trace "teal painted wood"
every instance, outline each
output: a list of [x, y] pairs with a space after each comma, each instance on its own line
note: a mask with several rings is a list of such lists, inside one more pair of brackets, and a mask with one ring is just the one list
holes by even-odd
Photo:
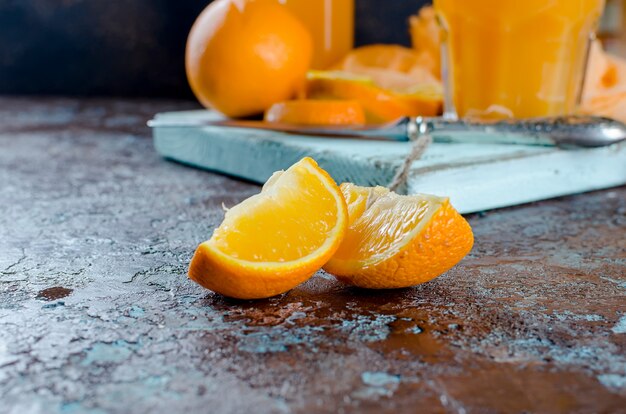
[[[548, 147], [531, 147], [507, 145], [484, 145], [435, 143], [429, 147], [423, 158], [414, 163], [406, 186], [402, 191], [412, 194], [418, 192], [449, 196], [457, 209], [463, 213], [481, 211], [626, 184], [626, 145], [622, 144], [596, 149], [564, 150]], [[164, 157], [194, 166], [262, 183], [276, 170], [284, 169], [305, 156], [311, 156], [339, 182], [349, 181], [366, 186], [388, 184], [409, 150], [409, 143], [370, 141], [299, 136], [267, 131], [217, 127], [160, 127], [153, 130], [155, 149]], [[157, 114], [157, 118], [180, 121], [212, 118], [212, 114], [206, 110]]]

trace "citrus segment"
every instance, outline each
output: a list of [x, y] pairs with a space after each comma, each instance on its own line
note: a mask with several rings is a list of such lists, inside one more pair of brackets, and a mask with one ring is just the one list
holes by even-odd
[[357, 48], [348, 53], [343, 60], [334, 65], [332, 69], [369, 77], [379, 86], [383, 88], [398, 91], [420, 84], [440, 85], [438, 77], [432, 73], [433, 60], [431, 56], [418, 53], [412, 49], [397, 45], [375, 44]]
[[377, 198], [390, 192], [390, 190], [385, 187], [378, 186], [374, 187], [361, 187], [351, 183], [343, 183], [340, 187], [346, 201], [347, 205], [349, 220], [349, 227], [353, 224]]
[[348, 100], [296, 100], [278, 103], [273, 105], [265, 114], [265, 121], [270, 122], [284, 123], [304, 125], [361, 125], [365, 123], [365, 114], [361, 105], [358, 101]]
[[263, 188], [260, 194], [251, 197], [227, 211], [224, 221], [214, 232], [212, 237], [197, 248], [189, 268], [189, 277], [204, 287], [230, 297], [245, 299], [270, 297], [287, 291], [308, 279], [313, 274], [329, 259], [339, 246], [348, 224], [347, 208], [341, 192], [331, 177], [310, 158], [304, 158], [284, 172], [275, 174]]
[[350, 225], [338, 250], [324, 267], [326, 271], [334, 275], [339, 279], [353, 285], [366, 288], [398, 288], [411, 286], [431, 280], [448, 270], [460, 261], [471, 250], [473, 243], [473, 234], [467, 221], [454, 209], [446, 198], [423, 194], [403, 196], [380, 189], [370, 190], [350, 184], [342, 184], [341, 188], [348, 203], [348, 211], [354, 215], [349, 218]]
[[435, 85], [414, 85], [401, 93], [384, 89], [378, 86], [370, 79], [359, 76], [352, 76], [346, 72], [313, 72], [308, 73], [307, 92], [307, 97], [311, 99], [340, 99], [355, 100], [361, 103], [368, 117], [368, 121], [373, 123], [393, 121], [403, 116], [434, 116], [440, 113], [442, 108], [442, 90]]
[[442, 33], [440, 24], [437, 21], [436, 12], [432, 6], [423, 6], [416, 15], [410, 16], [409, 21], [410, 31], [413, 49], [417, 52], [424, 66], [430, 69], [431, 73], [439, 79], [441, 75], [441, 52], [441, 39]]
[[609, 54], [605, 53], [600, 42], [596, 40], [591, 43], [589, 61], [587, 68], [585, 84], [581, 105], [579, 109], [581, 113], [607, 117], [626, 122], [626, 60]]

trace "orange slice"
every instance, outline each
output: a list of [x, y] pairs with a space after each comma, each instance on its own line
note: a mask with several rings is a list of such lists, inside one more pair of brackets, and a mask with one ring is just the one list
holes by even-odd
[[431, 55], [421, 54], [412, 49], [397, 45], [375, 44], [352, 49], [338, 64], [334, 65], [332, 69], [370, 77], [377, 85], [386, 89], [399, 90], [411, 87], [417, 84], [431, 84], [436, 85], [440, 84], [436, 75], [432, 73], [434, 63]]
[[260, 193], [249, 198], [227, 211], [224, 221], [214, 232], [211, 239], [199, 245], [192, 259], [188, 273], [190, 278], [206, 288], [226, 296], [243, 299], [265, 298], [285, 292], [310, 278], [336, 251], [347, 229], [348, 219], [346, 203], [338, 187], [331, 177], [310, 158], [304, 158], [284, 172], [277, 172], [267, 182]]
[[338, 71], [323, 72], [319, 71], [309, 71], [308, 76], [306, 96], [310, 99], [340, 99], [355, 100], [361, 103], [366, 113], [369, 122], [373, 123], [393, 121], [403, 116], [434, 116], [440, 113], [442, 109], [443, 94], [441, 88], [435, 85], [427, 84], [417, 84], [400, 92], [385, 89], [377, 86], [371, 78]]
[[350, 100], [309, 100], [303, 99], [283, 102], [275, 104], [265, 113], [265, 121], [272, 122], [306, 125], [361, 125], [365, 123], [365, 114], [362, 106], [358, 101]]
[[359, 187], [352, 184], [341, 184], [341, 189], [348, 203], [350, 225], [341, 245], [324, 269], [346, 283], [365, 288], [398, 288], [411, 286], [429, 281], [450, 269], [469, 253], [473, 245], [473, 233], [468, 223], [451, 205], [448, 199], [426, 194], [407, 196], [398, 195], [382, 187], [371, 188]]

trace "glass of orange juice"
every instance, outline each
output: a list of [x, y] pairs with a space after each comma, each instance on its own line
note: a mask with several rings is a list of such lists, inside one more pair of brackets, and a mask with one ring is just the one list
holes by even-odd
[[335, 63], [345, 56], [353, 48], [354, 34], [354, 0], [277, 0], [296, 15], [308, 28], [313, 36], [314, 44], [314, 53], [312, 65], [312, 69], [324, 69]]
[[518, 118], [563, 115], [570, 114], [575, 110], [581, 92], [589, 44], [604, 6], [603, 0], [435, 0], [434, 5], [443, 30], [443, 77], [446, 84], [446, 114], [461, 116], [481, 115], [494, 110], [504, 115]]

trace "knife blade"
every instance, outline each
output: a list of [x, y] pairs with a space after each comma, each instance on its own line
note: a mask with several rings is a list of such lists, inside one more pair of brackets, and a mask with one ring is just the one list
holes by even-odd
[[427, 134], [432, 135], [434, 142], [473, 144], [497, 144], [543, 146], [556, 146], [564, 148], [589, 147], [598, 147], [615, 144], [626, 139], [626, 125], [618, 121], [607, 118], [588, 116], [566, 116], [566, 117], [511, 119], [489, 122], [458, 119], [449, 119], [441, 117], [406, 117], [390, 123], [379, 125], [355, 126], [308, 126], [274, 123], [259, 121], [223, 119], [213, 120], [181, 121], [157, 118], [149, 121], [148, 126], [154, 128], [222, 127], [267, 130], [292, 134], [328, 137], [392, 141], [411, 141]]

